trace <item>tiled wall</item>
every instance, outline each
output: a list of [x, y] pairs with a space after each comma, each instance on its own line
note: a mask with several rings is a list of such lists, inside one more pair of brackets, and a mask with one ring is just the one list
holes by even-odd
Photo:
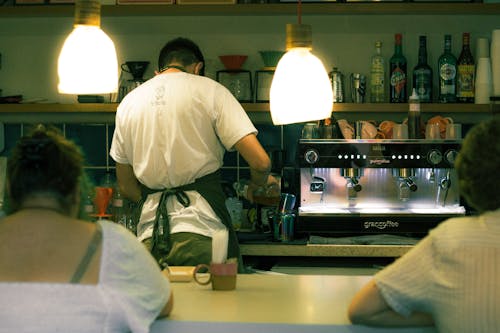
[[[115, 125], [102, 123], [68, 124], [61, 124], [50, 124], [57, 127], [69, 138], [76, 142], [82, 149], [85, 155], [86, 163], [85, 169], [90, 181], [95, 185], [100, 184], [109, 170], [114, 177], [114, 160], [108, 155]], [[300, 135], [301, 125], [276, 126], [269, 124], [255, 124], [259, 131], [258, 138], [263, 146], [273, 159], [273, 172], [283, 173], [284, 184], [288, 186], [286, 190], [295, 191], [298, 179], [295, 169], [295, 162], [296, 144]], [[249, 172], [248, 165], [237, 152], [226, 153], [224, 160], [223, 175], [225, 184], [231, 185], [235, 181], [249, 178]], [[10, 151], [21, 136], [29, 130], [32, 124], [7, 123], [5, 127], [5, 149], [0, 152], [0, 156], [8, 156]]]

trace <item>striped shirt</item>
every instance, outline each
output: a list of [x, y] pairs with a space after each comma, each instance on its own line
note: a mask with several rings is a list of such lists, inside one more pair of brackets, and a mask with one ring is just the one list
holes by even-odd
[[415, 311], [425, 312], [432, 314], [439, 332], [487, 333], [500, 332], [500, 209], [472, 217], [452, 218], [442, 223], [435, 228], [410, 251], [385, 269], [376, 274], [374, 278], [381, 293], [391, 308], [405, 317]]

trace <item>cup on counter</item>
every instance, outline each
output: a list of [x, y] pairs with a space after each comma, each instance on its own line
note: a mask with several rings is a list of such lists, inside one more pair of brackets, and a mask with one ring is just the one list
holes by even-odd
[[408, 128], [407, 124], [394, 124], [392, 130], [392, 138], [394, 139], [403, 140], [408, 139]]
[[[229, 259], [223, 263], [211, 263], [210, 265], [204, 264], [200, 264], [196, 266], [193, 272], [193, 277], [195, 282], [201, 285], [207, 285], [211, 283], [213, 290], [233, 290], [236, 288], [237, 274], [237, 260], [233, 258], [234, 259]], [[199, 270], [207, 270], [208, 278], [204, 280], [199, 277]]]
[[425, 133], [425, 138], [428, 140], [437, 140], [441, 139], [440, 131], [440, 127], [439, 124], [435, 123], [427, 123]]
[[458, 140], [462, 139], [462, 128], [461, 124], [453, 123], [451, 124], [447, 124], [446, 129], [446, 133], [445, 138], [451, 140]]

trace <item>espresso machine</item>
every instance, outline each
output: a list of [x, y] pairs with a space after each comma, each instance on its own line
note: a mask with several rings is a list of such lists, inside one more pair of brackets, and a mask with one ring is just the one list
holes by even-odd
[[461, 140], [376, 140], [300, 139], [298, 151], [300, 171], [300, 201], [296, 226], [297, 233], [347, 235], [384, 233], [393, 234], [403, 234], [415, 236], [424, 235], [432, 228], [447, 218], [465, 215], [465, 208], [461, 206], [456, 172], [454, 162], [460, 148]]

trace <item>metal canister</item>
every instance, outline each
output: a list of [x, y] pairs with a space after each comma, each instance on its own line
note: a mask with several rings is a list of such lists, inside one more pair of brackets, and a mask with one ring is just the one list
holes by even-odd
[[330, 79], [332, 83], [333, 97], [334, 102], [340, 103], [344, 102], [344, 79], [343, 74], [339, 71], [337, 67], [333, 67], [333, 69], [330, 73]]

